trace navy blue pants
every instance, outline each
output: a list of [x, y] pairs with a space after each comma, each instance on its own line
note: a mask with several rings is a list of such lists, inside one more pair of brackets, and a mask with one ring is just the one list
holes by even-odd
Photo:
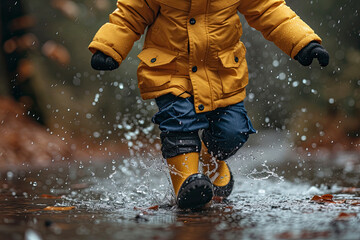
[[[193, 97], [185, 98], [178, 97], [171, 94], [167, 94], [155, 99], [159, 110], [152, 119], [155, 124], [158, 124], [161, 131], [162, 148], [163, 156], [167, 158], [181, 154], [191, 152], [199, 152], [201, 148], [201, 140], [203, 141], [209, 152], [220, 160], [224, 160], [235, 154], [238, 149], [247, 141], [249, 135], [256, 132], [252, 125], [242, 102], [215, 110], [210, 112], [200, 113], [195, 112]], [[198, 132], [203, 129], [200, 138]]]

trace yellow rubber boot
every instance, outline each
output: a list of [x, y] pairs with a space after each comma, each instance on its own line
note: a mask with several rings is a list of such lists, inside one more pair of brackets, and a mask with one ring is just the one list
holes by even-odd
[[206, 149], [202, 152], [202, 160], [201, 158], [203, 173], [206, 174], [210, 178], [214, 185], [219, 186], [224, 186], [228, 184], [230, 180], [230, 171], [225, 161], [220, 161], [210, 155], [207, 151], [206, 147], [203, 144], [202, 149]]
[[188, 208], [193, 209], [200, 208], [204, 206], [209, 202], [210, 202], [213, 196], [213, 186], [210, 180], [206, 175], [199, 173], [198, 169], [199, 159], [199, 153], [192, 152], [180, 155], [167, 159], [167, 162], [169, 167], [170, 175], [176, 197], [176, 202], [179, 208]]
[[167, 158], [167, 163], [169, 167], [170, 175], [174, 190], [176, 196], [177, 196], [180, 188], [184, 181], [191, 175], [199, 172], [198, 168], [199, 162], [199, 153], [195, 152], [191, 153], [182, 154], [168, 159]]
[[208, 152], [208, 150], [202, 142], [201, 160], [202, 164], [202, 170], [204, 174], [208, 176], [213, 184], [214, 188], [214, 192], [215, 196], [224, 197], [228, 197], [232, 190], [234, 183], [232, 175], [229, 167], [225, 161], [221, 161], [216, 159], [216, 158], [211, 156]]

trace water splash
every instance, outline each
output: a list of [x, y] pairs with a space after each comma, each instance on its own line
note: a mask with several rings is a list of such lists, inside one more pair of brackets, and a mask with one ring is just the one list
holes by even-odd
[[95, 94], [94, 101], [93, 100], [92, 104], [94, 107], [99, 101], [100, 96], [102, 96], [101, 93], [102, 93], [104, 89], [102, 88], [103, 87], [99, 88], [98, 92], [99, 90], [99, 92]]
[[270, 170], [269, 166], [266, 165], [266, 162], [262, 164], [262, 168], [263, 167], [259, 172], [257, 169], [253, 169], [251, 173], [247, 174], [247, 178], [255, 180], [266, 180], [272, 177], [279, 180], [280, 181], [284, 181], [284, 177], [282, 176], [280, 176], [272, 170]]
[[94, 178], [93, 174], [83, 181], [89, 183], [89, 187], [76, 195], [65, 199], [88, 209], [93, 209], [118, 211], [133, 211], [134, 208], [149, 207], [155, 205], [174, 205], [174, 200], [172, 193], [171, 184], [169, 184], [166, 167], [164, 163], [158, 159], [144, 160], [135, 158], [123, 159], [121, 164], [117, 165], [112, 162], [112, 166], [105, 169], [105, 176], [101, 176], [98, 172]]

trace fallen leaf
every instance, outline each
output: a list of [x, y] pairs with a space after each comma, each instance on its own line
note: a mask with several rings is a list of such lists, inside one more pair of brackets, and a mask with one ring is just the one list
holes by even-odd
[[346, 203], [347, 200], [346, 199], [335, 201], [333, 199], [333, 195], [329, 194], [327, 194], [320, 196], [316, 195], [309, 201], [314, 202], [321, 204], [330, 203], [338, 204], [342, 204]]
[[52, 206], [48, 206], [43, 209], [41, 210], [52, 211], [66, 211], [70, 210], [75, 209], [75, 206], [62, 207]]
[[47, 199], [59, 199], [63, 197], [64, 196], [55, 196], [47, 194], [43, 194], [39, 197]]
[[326, 201], [333, 201], [333, 195], [329, 194], [324, 194], [326, 195], [323, 195], [320, 197]]
[[215, 196], [211, 199], [215, 202], [218, 203], [222, 203], [224, 198], [219, 196]]
[[331, 233], [327, 231], [321, 231], [319, 232], [315, 231], [311, 231], [303, 230], [301, 233], [297, 234], [296, 234], [289, 232], [284, 232], [277, 235], [275, 236], [279, 239], [306, 239], [323, 238], [327, 238], [329, 237]]
[[25, 209], [24, 212], [34, 212], [41, 211], [44, 209]]
[[159, 205], [155, 205], [147, 208], [142, 208], [134, 207], [134, 210], [138, 210], [142, 211], [147, 214], [149, 214], [145, 211], [148, 210], [153, 210], [157, 211], [159, 209]]
[[350, 202], [350, 204], [355, 206], [360, 205], [360, 201], [354, 201]]
[[346, 220], [352, 217], [356, 217], [358, 215], [355, 213], [348, 213], [343, 212], [339, 213], [339, 214], [335, 220]]
[[223, 208], [232, 210], [233, 208], [233, 206], [226, 206]]
[[155, 205], [148, 208], [150, 210], [156, 210], [156, 212], [159, 208], [159, 205]]
[[320, 196], [316, 195], [312, 197], [314, 198], [311, 199], [311, 201], [321, 201], [322, 199]]
[[330, 194], [326, 194], [321, 196], [316, 195], [310, 200], [317, 203], [336, 203], [333, 200], [333, 195]]

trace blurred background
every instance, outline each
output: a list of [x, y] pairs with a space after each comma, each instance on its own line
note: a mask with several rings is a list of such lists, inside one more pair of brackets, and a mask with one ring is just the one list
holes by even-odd
[[[23, 162], [30, 164], [46, 164], [53, 161], [78, 158], [114, 158], [114, 154], [127, 155], [157, 156], [159, 152], [158, 128], [151, 123], [151, 117], [157, 110], [154, 101], [142, 101], [137, 86], [136, 71], [139, 61], [137, 57], [143, 46], [143, 37], [136, 43], [127, 58], [116, 71], [106, 72], [92, 70], [90, 65], [91, 53], [86, 48], [101, 25], [108, 21], [108, 16], [115, 8], [116, 0], [40, 0], [36, 1], [8, 0], [0, 2], [0, 156], [0, 167]], [[265, 40], [260, 33], [251, 28], [241, 15], [244, 31], [242, 41], [246, 44], [250, 79], [247, 91], [246, 107], [255, 127], [260, 133], [267, 130], [286, 133], [289, 142], [299, 152], [326, 152], [330, 153], [342, 151], [360, 152], [360, 34], [358, 4], [351, 0], [316, 0], [302, 1], [288, 0], [287, 4], [323, 38], [323, 45], [330, 54], [330, 65], [322, 69], [316, 62], [310, 67], [304, 67], [284, 54], [272, 43]]]

